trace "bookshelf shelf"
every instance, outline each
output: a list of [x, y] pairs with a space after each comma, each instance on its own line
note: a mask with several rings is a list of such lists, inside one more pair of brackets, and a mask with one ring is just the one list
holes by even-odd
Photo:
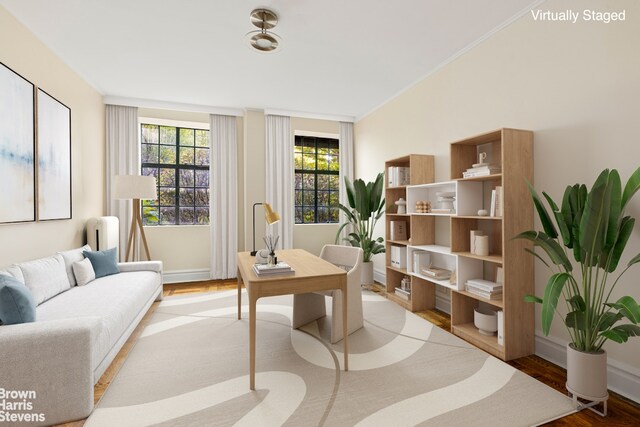
[[[531, 246], [525, 241], [512, 239], [520, 232], [533, 228], [533, 205], [525, 182], [533, 182], [533, 132], [505, 128], [452, 143], [450, 149], [451, 181], [433, 183], [433, 159], [422, 175], [431, 179], [413, 180], [418, 166], [413, 155], [387, 161], [385, 166], [410, 166], [411, 182], [400, 191], [396, 188], [388, 188], [386, 194], [389, 205], [402, 196], [407, 202], [407, 214], [398, 215], [391, 212], [387, 214], [387, 231], [392, 220], [407, 221], [408, 241], [387, 240], [387, 249], [392, 245], [406, 247], [406, 269], [391, 268], [389, 253], [387, 253], [387, 292], [392, 300], [413, 311], [435, 307], [435, 288], [442, 287], [451, 290], [451, 329], [454, 334], [499, 358], [508, 360], [533, 354], [534, 348], [534, 306], [523, 301], [523, 295], [534, 293], [533, 259], [524, 249]], [[499, 345], [496, 336], [483, 336], [474, 325], [474, 310], [477, 306], [503, 311], [503, 345]], [[465, 282], [474, 279], [495, 280], [498, 268], [502, 268], [504, 286], [501, 299], [490, 300], [466, 291]], [[432, 208], [439, 208], [438, 192], [455, 192], [454, 213], [418, 213], [417, 202], [426, 201], [431, 203]], [[427, 252], [423, 259], [434, 267], [444, 268], [455, 272], [456, 281], [434, 279], [423, 274], [422, 256], [414, 257], [417, 251]], [[481, 230], [489, 241], [489, 255], [480, 255], [471, 252], [470, 234], [472, 230]], [[480, 153], [487, 153], [482, 163], [488, 163], [501, 173], [463, 178], [464, 173], [478, 163]], [[411, 301], [404, 301], [392, 293], [406, 274], [412, 278]], [[449, 246], [436, 244], [436, 221], [449, 221]], [[476, 213], [481, 209], [489, 211], [493, 205], [502, 216], [480, 216]], [[438, 230], [442, 231], [444, 224], [440, 223]], [[496, 202], [491, 199], [494, 191]]]

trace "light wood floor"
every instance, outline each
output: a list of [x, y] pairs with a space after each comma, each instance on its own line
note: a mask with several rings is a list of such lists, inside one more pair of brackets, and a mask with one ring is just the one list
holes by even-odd
[[[640, 405], [611, 391], [608, 403], [608, 416], [603, 418], [589, 410], [585, 410], [545, 425], [549, 426], [569, 426], [573, 427], [606, 425], [607, 426], [640, 426]], [[543, 359], [534, 355], [507, 362], [512, 366], [561, 392], [565, 394], [566, 370]], [[155, 302], [94, 388], [94, 403], [98, 402], [119, 370], [159, 303]], [[217, 281], [195, 282], [164, 285], [164, 296], [199, 293], [235, 289], [237, 285], [235, 279], [225, 281]], [[438, 310], [428, 310], [415, 313], [447, 331], [450, 330], [450, 316]], [[82, 427], [85, 420], [63, 424], [68, 427]], [[384, 295], [383, 286], [374, 286], [372, 290]]]

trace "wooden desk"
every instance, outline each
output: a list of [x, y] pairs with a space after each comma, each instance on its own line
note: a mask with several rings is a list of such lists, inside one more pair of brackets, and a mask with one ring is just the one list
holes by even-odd
[[348, 371], [348, 351], [347, 314], [348, 300], [346, 271], [301, 249], [291, 249], [277, 251], [278, 259], [287, 263], [295, 270], [294, 274], [258, 277], [252, 267], [256, 258], [251, 256], [249, 252], [241, 252], [237, 254], [238, 278], [238, 319], [241, 319], [241, 286], [243, 282], [247, 291], [249, 303], [249, 317], [250, 331], [249, 336], [250, 358], [250, 389], [255, 391], [255, 353], [256, 331], [256, 302], [261, 297], [295, 294], [338, 289], [342, 291], [343, 301], [342, 305], [343, 309], [344, 363], [345, 371]]

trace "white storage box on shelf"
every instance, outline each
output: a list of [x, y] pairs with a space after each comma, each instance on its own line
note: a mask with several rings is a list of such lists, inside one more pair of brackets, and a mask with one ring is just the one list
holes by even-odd
[[391, 266], [399, 269], [403, 269], [407, 267], [407, 252], [405, 247], [399, 246], [391, 246]]

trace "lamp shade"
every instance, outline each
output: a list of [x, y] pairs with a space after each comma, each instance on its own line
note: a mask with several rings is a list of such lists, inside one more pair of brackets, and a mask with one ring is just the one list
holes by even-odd
[[131, 175], [115, 175], [112, 197], [115, 199], [129, 200], [134, 199], [157, 199], [156, 181], [155, 177], [151, 176]]
[[265, 217], [268, 224], [272, 224], [277, 222], [281, 219], [280, 218], [279, 214], [273, 210], [271, 206], [267, 203], [265, 201], [264, 205], [265, 211]]

